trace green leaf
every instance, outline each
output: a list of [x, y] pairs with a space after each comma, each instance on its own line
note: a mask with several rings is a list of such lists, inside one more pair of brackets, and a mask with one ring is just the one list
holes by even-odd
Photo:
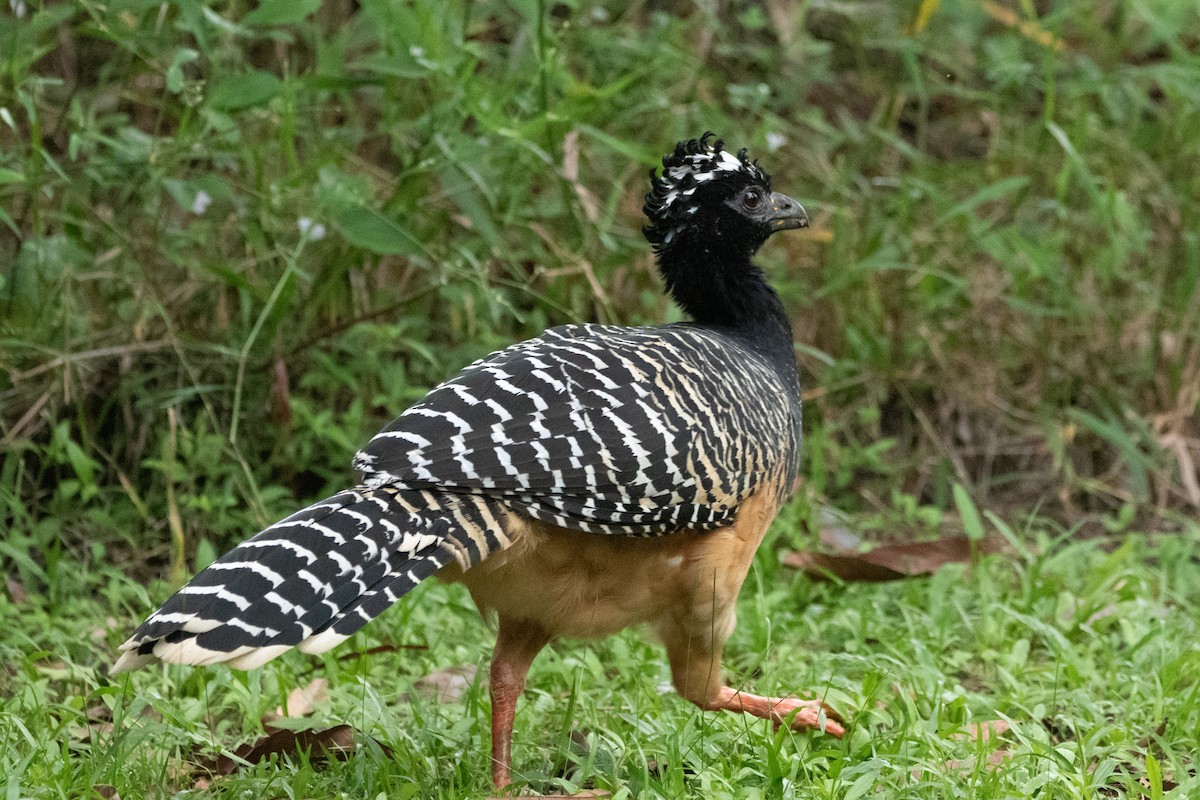
[[952, 490], [954, 499], [964, 530], [965, 535], [972, 541], [979, 541], [986, 537], [980, 514], [976, 506], [963, 486], [955, 483]]
[[276, 76], [270, 73], [258, 70], [254, 70], [234, 75], [217, 81], [207, 95], [209, 105], [219, 110], [232, 111], [263, 105], [277, 95], [282, 90], [282, 81]]
[[998, 181], [985, 187], [946, 211], [938, 220], [939, 224], [960, 215], [967, 215], [980, 205], [994, 201], [1025, 188], [1030, 182], [1030, 178], [1026, 176], [1015, 176]]
[[861, 775], [847, 788], [842, 796], [844, 800], [856, 800], [864, 795], [879, 782], [879, 776], [877, 772], [873, 770]]
[[346, 240], [354, 245], [378, 254], [407, 255], [417, 255], [423, 253], [423, 247], [401, 223], [377, 210], [363, 206], [351, 206], [338, 213], [334, 221]]
[[1151, 753], [1146, 753], [1146, 778], [1149, 785], [1152, 800], [1162, 800], [1164, 793], [1161, 767], [1155, 757]]
[[197, 544], [196, 551], [194, 568], [195, 572], [199, 572], [214, 562], [220, 555], [213, 544], [208, 538], [202, 537]]
[[244, 25], [264, 27], [295, 24], [301, 22], [320, 7], [320, 0], [263, 0], [259, 5], [243, 17], [241, 21]]
[[182, 69], [183, 65], [199, 59], [199, 53], [195, 50], [188, 48], [180, 48], [176, 52], [172, 62], [166, 73], [166, 83], [168, 91], [178, 94], [184, 89], [185, 77]]
[[629, 159], [647, 164], [654, 164], [659, 160], [660, 156], [657, 150], [638, 143], [618, 138], [587, 124], [579, 126], [580, 131], [600, 144]]

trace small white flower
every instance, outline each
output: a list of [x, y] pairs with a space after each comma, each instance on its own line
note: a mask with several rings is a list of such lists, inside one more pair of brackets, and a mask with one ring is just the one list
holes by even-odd
[[26, 3], [22, 0], [9, 0], [10, 9], [14, 15], [19, 19], [25, 18], [27, 11]]
[[200, 190], [196, 194], [191, 207], [191, 212], [196, 215], [203, 215], [212, 203], [212, 198], [207, 192]]
[[423, 48], [419, 46], [414, 45], [409, 48], [409, 54], [415, 59], [420, 59], [424, 56], [424, 52]]
[[312, 219], [307, 217], [300, 217], [297, 221], [298, 228], [302, 236], [313, 241], [319, 240], [324, 238], [326, 234], [326, 228], [321, 222], [314, 223]]
[[776, 132], [768, 132], [765, 138], [768, 151], [772, 152], [776, 152], [788, 143], [788, 139], [784, 134]]

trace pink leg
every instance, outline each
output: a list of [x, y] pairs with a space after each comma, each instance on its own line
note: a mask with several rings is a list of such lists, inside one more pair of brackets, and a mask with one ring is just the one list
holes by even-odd
[[845, 721], [838, 713], [820, 700], [801, 700], [794, 698], [777, 698], [760, 696], [737, 690], [727, 686], [719, 686], [716, 694], [698, 705], [709, 711], [723, 710], [750, 714], [757, 717], [774, 721], [777, 725], [788, 724], [794, 730], [821, 730], [821, 713], [824, 712], [824, 732], [839, 738], [844, 735], [845, 729], [840, 723]]
[[511, 746], [516, 703], [524, 688], [527, 674], [533, 660], [550, 639], [543, 629], [531, 623], [501, 617], [490, 673], [490, 687], [492, 702], [492, 780], [497, 789], [511, 784]]
[[671, 666], [674, 685], [679, 694], [702, 709], [710, 711], [722, 710], [749, 714], [781, 724], [787, 724], [794, 730], [822, 730], [822, 711], [824, 716], [824, 732], [839, 738], [844, 735], [843, 718], [820, 700], [802, 700], [791, 697], [764, 697], [723, 685], [721, 678], [721, 657], [724, 640], [733, 629], [734, 621], [731, 609], [725, 616], [719, 617], [711, 624], [692, 624], [691, 620], [664, 625], [661, 630]]

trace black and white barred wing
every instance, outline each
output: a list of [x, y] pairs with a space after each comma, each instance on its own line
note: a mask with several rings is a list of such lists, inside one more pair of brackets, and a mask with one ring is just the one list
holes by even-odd
[[798, 420], [792, 420], [787, 386], [751, 352], [719, 335], [686, 325], [636, 329], [585, 325], [562, 327], [483, 359], [437, 388], [372, 439], [354, 460], [368, 486], [436, 487], [497, 497], [507, 506], [541, 520], [583, 531], [647, 536], [660, 535], [684, 527], [712, 529], [730, 521], [740, 503], [776, 468], [786, 468], [798, 450]]

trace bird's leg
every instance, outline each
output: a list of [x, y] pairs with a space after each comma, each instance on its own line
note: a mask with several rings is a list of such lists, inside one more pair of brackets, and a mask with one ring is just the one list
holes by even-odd
[[840, 715], [820, 700], [802, 700], [792, 697], [764, 697], [723, 685], [721, 678], [721, 656], [724, 640], [733, 629], [733, 619], [731, 611], [728, 619], [706, 627], [676, 624], [663, 627], [662, 632], [668, 652], [674, 685], [679, 694], [702, 709], [709, 711], [723, 710], [750, 714], [760, 718], [772, 720], [776, 725], [787, 724], [794, 730], [823, 729], [825, 733], [841, 738], [845, 732]]
[[[791, 697], [778, 698], [755, 695], [727, 686], [719, 686], [715, 695], [698, 704], [706, 710], [723, 710], [746, 713], [765, 719], [771, 719], [776, 725], [787, 724], [792, 730], [821, 730], [838, 738], [844, 736], [843, 718], [835, 711], [821, 700], [802, 700]], [[824, 718], [822, 727], [822, 712]]]
[[490, 671], [490, 689], [492, 701], [491, 731], [492, 735], [492, 780], [497, 789], [511, 784], [511, 746], [516, 703], [524, 688], [527, 674], [533, 660], [551, 638], [541, 627], [531, 623], [500, 616], [499, 628]]

